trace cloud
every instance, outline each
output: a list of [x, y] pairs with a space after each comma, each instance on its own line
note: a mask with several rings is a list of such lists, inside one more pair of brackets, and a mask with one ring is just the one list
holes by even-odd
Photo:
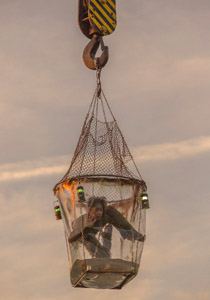
[[[198, 137], [200, 138], [191, 139], [175, 143], [166, 143], [154, 145], [139, 147], [132, 149], [133, 157], [137, 163], [143, 162], [171, 160], [179, 159], [201, 154], [210, 151], [210, 136]], [[0, 165], [0, 182], [5, 182], [13, 180], [21, 180], [29, 178], [59, 174], [64, 174], [67, 170], [70, 162], [69, 156], [60, 156], [33, 161], [28, 161], [20, 162], [12, 164], [6, 164]]]
[[196, 155], [201, 154], [205, 152], [210, 151], [210, 136], [203, 136], [205, 137], [194, 138], [196, 139], [191, 139], [175, 143], [165, 143], [157, 145], [146, 146], [134, 149], [133, 150], [135, 160], [139, 162], [144, 161], [150, 161], [171, 160], [178, 159], [182, 158], [189, 157]]
[[18, 170], [20, 171], [14, 172], [3, 172], [0, 177], [0, 181], [7, 181], [17, 179], [23, 179], [33, 177], [50, 175], [55, 174], [59, 174], [65, 171], [65, 166], [63, 165], [60, 166], [48, 167], [42, 167], [34, 169], [30, 169], [26, 171]]
[[0, 182], [5, 182], [13, 180], [19, 180], [36, 177], [52, 175], [59, 174], [63, 174], [67, 171], [70, 159], [68, 155], [64, 156], [60, 156], [49, 158], [45, 158], [35, 161], [26, 161], [8, 164], [4, 164], [0, 165]]

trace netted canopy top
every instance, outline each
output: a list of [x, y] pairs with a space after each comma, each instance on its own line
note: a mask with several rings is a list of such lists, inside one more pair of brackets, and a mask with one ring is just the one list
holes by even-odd
[[55, 191], [59, 184], [69, 179], [76, 178], [102, 177], [132, 179], [139, 181], [143, 183], [142, 179], [120, 129], [103, 92], [99, 84], [98, 84], [86, 117], [78, 143], [69, 168], [64, 176], [55, 187]]

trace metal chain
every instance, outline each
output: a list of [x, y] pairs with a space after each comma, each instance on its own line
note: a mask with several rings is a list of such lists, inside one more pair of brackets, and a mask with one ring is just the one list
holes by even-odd
[[97, 97], [100, 98], [101, 98], [101, 71], [102, 69], [99, 62], [99, 58], [96, 58], [95, 65], [96, 63], [96, 76], [97, 92]]

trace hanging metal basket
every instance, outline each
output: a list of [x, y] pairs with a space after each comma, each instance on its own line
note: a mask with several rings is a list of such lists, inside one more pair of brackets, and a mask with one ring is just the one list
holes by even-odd
[[[98, 288], [119, 289], [136, 276], [139, 268], [144, 243], [145, 227], [145, 216], [146, 212], [142, 207], [141, 195], [146, 192], [146, 184], [142, 179], [127, 145], [100, 85], [100, 69], [97, 78], [97, 88], [88, 111], [76, 149], [69, 168], [63, 178], [56, 184], [54, 191], [59, 201], [61, 213], [64, 225], [69, 258], [71, 283], [75, 287]], [[90, 202], [101, 198], [103, 216], [91, 228], [86, 225], [92, 207]]]

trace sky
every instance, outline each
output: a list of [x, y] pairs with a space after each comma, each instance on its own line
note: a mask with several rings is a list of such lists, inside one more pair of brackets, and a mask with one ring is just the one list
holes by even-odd
[[0, 151], [0, 203], [1, 207], [0, 230], [0, 287], [2, 299], [13, 300], [75, 300], [80, 299], [113, 300], [117, 298], [133, 300], [210, 300], [210, 190], [209, 185], [210, 161], [210, 41], [209, 37], [210, 19], [210, 0], [117, 0], [117, 29], [112, 35], [104, 38], [105, 44], [109, 46], [110, 56], [108, 63], [102, 72], [102, 83], [104, 92], [142, 175], [147, 183], [151, 209], [147, 211], [147, 235], [139, 275], [121, 291], [74, 289], [70, 284], [67, 254], [62, 222], [55, 221], [53, 206], [54, 197], [52, 189], [68, 169], [96, 84], [95, 73], [84, 66], [82, 60], [82, 52], [88, 41], [79, 28], [77, 22], [77, 0], [0, 0]]

